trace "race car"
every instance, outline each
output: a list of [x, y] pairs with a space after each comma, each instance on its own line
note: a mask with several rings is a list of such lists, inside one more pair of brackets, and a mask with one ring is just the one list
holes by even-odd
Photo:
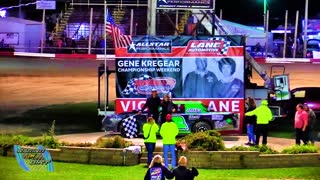
[[[172, 114], [172, 119], [177, 125], [179, 129], [179, 134], [190, 134], [188, 133], [203, 131], [215, 129], [220, 130], [230, 130], [238, 128], [239, 122], [239, 114], [230, 112], [209, 112], [207, 108], [199, 101], [172, 101], [178, 107], [176, 112]], [[138, 110], [133, 112], [128, 112], [106, 116], [102, 121], [103, 128], [105, 131], [109, 131], [120, 132], [124, 137], [125, 133], [122, 123], [123, 119], [127, 118], [130, 116], [134, 116], [138, 125], [138, 132], [141, 133], [143, 124], [146, 122], [147, 116], [147, 112], [143, 112], [142, 114], [137, 114]]]

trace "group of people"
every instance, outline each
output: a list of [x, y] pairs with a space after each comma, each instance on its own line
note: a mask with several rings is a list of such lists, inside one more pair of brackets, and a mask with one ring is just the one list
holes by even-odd
[[316, 120], [316, 116], [313, 110], [306, 105], [308, 104], [298, 104], [296, 107], [295, 119], [294, 120], [294, 125], [296, 136], [296, 145], [300, 145], [302, 140], [305, 146], [310, 141], [313, 145], [316, 139], [316, 133], [315, 128]]
[[192, 169], [187, 168], [187, 159], [185, 156], [181, 156], [179, 159], [178, 163], [179, 165], [171, 171], [163, 164], [163, 159], [160, 155], [156, 155], [152, 160], [151, 164], [150, 164], [148, 169], [144, 178], [146, 180], [165, 180], [165, 178], [169, 179], [173, 179], [174, 178], [177, 180], [193, 180], [195, 176], [198, 176], [198, 172], [196, 168], [192, 168]]
[[248, 139], [248, 143], [245, 144], [248, 145], [252, 146], [256, 145], [259, 145], [260, 137], [261, 135], [262, 137], [262, 145], [266, 145], [267, 143], [268, 129], [268, 125], [269, 123], [273, 118], [272, 112], [268, 106], [268, 104], [267, 100], [263, 100], [261, 101], [261, 105], [257, 108], [254, 99], [250, 97], [246, 97], [246, 107], [247, 105], [245, 116], [245, 120], [247, 127]]
[[[263, 138], [262, 141], [263, 146], [267, 144], [268, 128], [268, 124], [273, 118], [272, 112], [268, 106], [267, 100], [262, 100], [261, 105], [257, 108], [253, 98], [249, 97], [246, 100], [246, 105], [245, 122], [247, 127], [248, 141], [246, 145], [252, 146], [259, 145], [259, 141], [261, 134]], [[312, 145], [316, 140], [316, 133], [315, 128], [316, 120], [316, 116], [313, 110], [308, 107], [307, 104], [298, 104], [296, 107], [296, 111], [295, 115], [294, 124], [296, 140], [296, 145], [300, 145], [302, 141], [306, 145], [310, 141]]]
[[169, 94], [165, 94], [162, 102], [161, 100], [157, 93], [157, 91], [156, 89], [152, 89], [151, 95], [152, 96], [147, 98], [146, 102], [143, 107], [139, 112], [139, 113], [143, 112], [147, 107], [148, 109], [148, 117], [153, 117], [157, 122], [160, 114], [160, 106], [161, 108], [161, 124], [165, 123], [166, 121], [166, 116], [169, 114], [171, 114], [177, 111], [177, 106], [170, 100], [170, 96]]
[[163, 146], [163, 150], [165, 166], [169, 168], [169, 163], [168, 158], [169, 152], [170, 152], [172, 160], [171, 161], [171, 166], [174, 167], [176, 166], [176, 158], [175, 154], [176, 144], [176, 136], [178, 135], [179, 131], [178, 127], [177, 126], [172, 120], [172, 116], [173, 115], [169, 114], [166, 117], [166, 122], [162, 124], [160, 128], [153, 117], [148, 117], [147, 121], [143, 126], [144, 143], [147, 151], [148, 153], [148, 166], [151, 162], [156, 143], [157, 139], [157, 137], [156, 136], [160, 129], [160, 134], [162, 138]]
[[[152, 89], [152, 93], [151, 97], [147, 98], [147, 100], [145, 104], [139, 113], [141, 113], [144, 109], [148, 108], [148, 115], [147, 122], [143, 125], [144, 141], [148, 154], [148, 166], [151, 162], [152, 158], [155, 147], [156, 141], [157, 140], [156, 136], [159, 130], [160, 129], [160, 134], [162, 138], [163, 142], [163, 147], [165, 166], [168, 167], [168, 156], [169, 152], [171, 153], [172, 163], [171, 162], [172, 168], [176, 166], [175, 154], [176, 142], [176, 137], [180, 131], [177, 126], [172, 120], [172, 113], [176, 111], [176, 107], [170, 99], [169, 95], [165, 95], [162, 102], [158, 94], [156, 89]], [[158, 120], [160, 112], [158, 107], [162, 107], [161, 118], [161, 122], [158, 126]], [[162, 127], [159, 129], [159, 125]]]
[[230, 58], [221, 58], [218, 62], [218, 67], [222, 75], [220, 80], [218, 80], [217, 76], [212, 72], [207, 69], [208, 62], [207, 58], [195, 58], [196, 69], [195, 70], [187, 74], [184, 83], [183, 97], [188, 98], [240, 98], [244, 96], [243, 86], [243, 82], [239, 79], [234, 76], [236, 69], [236, 63], [234, 59]]
[[[148, 162], [149, 168], [146, 174], [145, 179], [170, 179], [174, 178], [184, 180], [192, 179], [199, 174], [195, 168], [191, 170], [186, 168], [187, 164], [187, 160], [186, 157], [181, 156], [178, 162], [179, 166], [176, 168], [176, 137], [180, 131], [177, 126], [172, 120], [172, 113], [176, 111], [177, 109], [176, 105], [170, 100], [170, 96], [167, 94], [165, 94], [162, 101], [158, 95], [156, 89], [152, 89], [151, 96], [147, 100], [145, 104], [139, 112], [140, 114], [148, 107], [148, 115], [147, 122], [143, 126], [143, 134], [144, 142], [147, 152]], [[162, 138], [163, 146], [164, 165], [160, 155], [153, 156], [157, 139], [157, 134], [159, 131]], [[171, 155], [171, 167], [172, 171], [169, 170], [169, 152]], [[157, 121], [160, 115], [161, 123], [160, 121], [159, 125]], [[161, 117], [159, 110], [161, 106]]]

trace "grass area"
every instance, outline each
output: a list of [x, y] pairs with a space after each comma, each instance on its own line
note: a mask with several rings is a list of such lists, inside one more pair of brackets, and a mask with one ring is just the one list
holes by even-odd
[[[4, 128], [0, 128], [0, 133], [13, 134], [21, 134], [25, 135], [34, 136], [40, 135], [44, 132], [46, 132], [48, 128], [50, 128], [52, 121], [55, 120], [56, 124], [56, 134], [77, 133], [94, 132], [101, 129], [101, 118], [97, 114], [97, 107], [96, 103], [91, 102], [87, 103], [75, 103], [52, 105], [48, 106], [29, 110], [18, 116], [7, 118], [0, 121]], [[110, 108], [114, 108], [112, 104]]]
[[[31, 179], [35, 180], [52, 179], [62, 179], [75, 180], [82, 179], [125, 180], [142, 180], [147, 169], [142, 165], [125, 167], [117, 166], [92, 165], [69, 163], [54, 162], [54, 172], [26, 172], [21, 169], [14, 158], [10, 157], [4, 157], [0, 156], [0, 175], [1, 179], [9, 180], [14, 179], [20, 179], [24, 180]], [[273, 179], [316, 179], [320, 177], [320, 167], [301, 167], [299, 168], [289, 168], [267, 169], [237, 169], [231, 170], [223, 169], [225, 170], [211, 169], [199, 169], [199, 176], [194, 179], [199, 180], [236, 180]]]

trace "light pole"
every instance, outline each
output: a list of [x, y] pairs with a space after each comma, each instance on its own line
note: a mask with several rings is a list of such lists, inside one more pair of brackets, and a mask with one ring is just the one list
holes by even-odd
[[264, 10], [263, 8], [264, 12], [263, 10], [264, 23], [264, 31], [266, 31], [266, 22], [267, 16], [266, 18], [267, 4], [267, 0], [264, 0], [263, 5]]
[[308, 26], [307, 28], [308, 24], [308, 11], [309, 1], [307, 0], [305, 0], [305, 15], [304, 19], [305, 17], [304, 24], [304, 28], [303, 32], [304, 30], [303, 46], [303, 55], [304, 59], [306, 57], [307, 47], [307, 32]]

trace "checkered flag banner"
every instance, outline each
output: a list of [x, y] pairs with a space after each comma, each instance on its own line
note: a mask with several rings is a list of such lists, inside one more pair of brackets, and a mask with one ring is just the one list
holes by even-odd
[[136, 116], [136, 114], [131, 116], [130, 116], [122, 120], [122, 124], [125, 132], [125, 136], [128, 138], [134, 138], [138, 136], [138, 127], [135, 116]]
[[135, 82], [138, 80], [147, 80], [152, 79], [152, 77], [148, 75], [144, 74], [143, 74], [138, 77], [140, 78], [133, 78], [129, 80], [126, 87], [122, 92], [124, 95], [130, 95], [131, 93], [134, 94], [138, 94], [138, 91], [136, 89]]
[[225, 55], [226, 55], [229, 47], [230, 47], [231, 43], [230, 41], [224, 41], [223, 47], [221, 51], [222, 54]]
[[224, 42], [223, 45], [222, 49], [221, 50], [221, 54], [226, 55], [229, 47], [230, 47], [231, 43], [231, 41], [225, 41], [226, 40], [222, 37], [212, 37], [214, 38], [209, 38], [209, 40], [223, 41]]

